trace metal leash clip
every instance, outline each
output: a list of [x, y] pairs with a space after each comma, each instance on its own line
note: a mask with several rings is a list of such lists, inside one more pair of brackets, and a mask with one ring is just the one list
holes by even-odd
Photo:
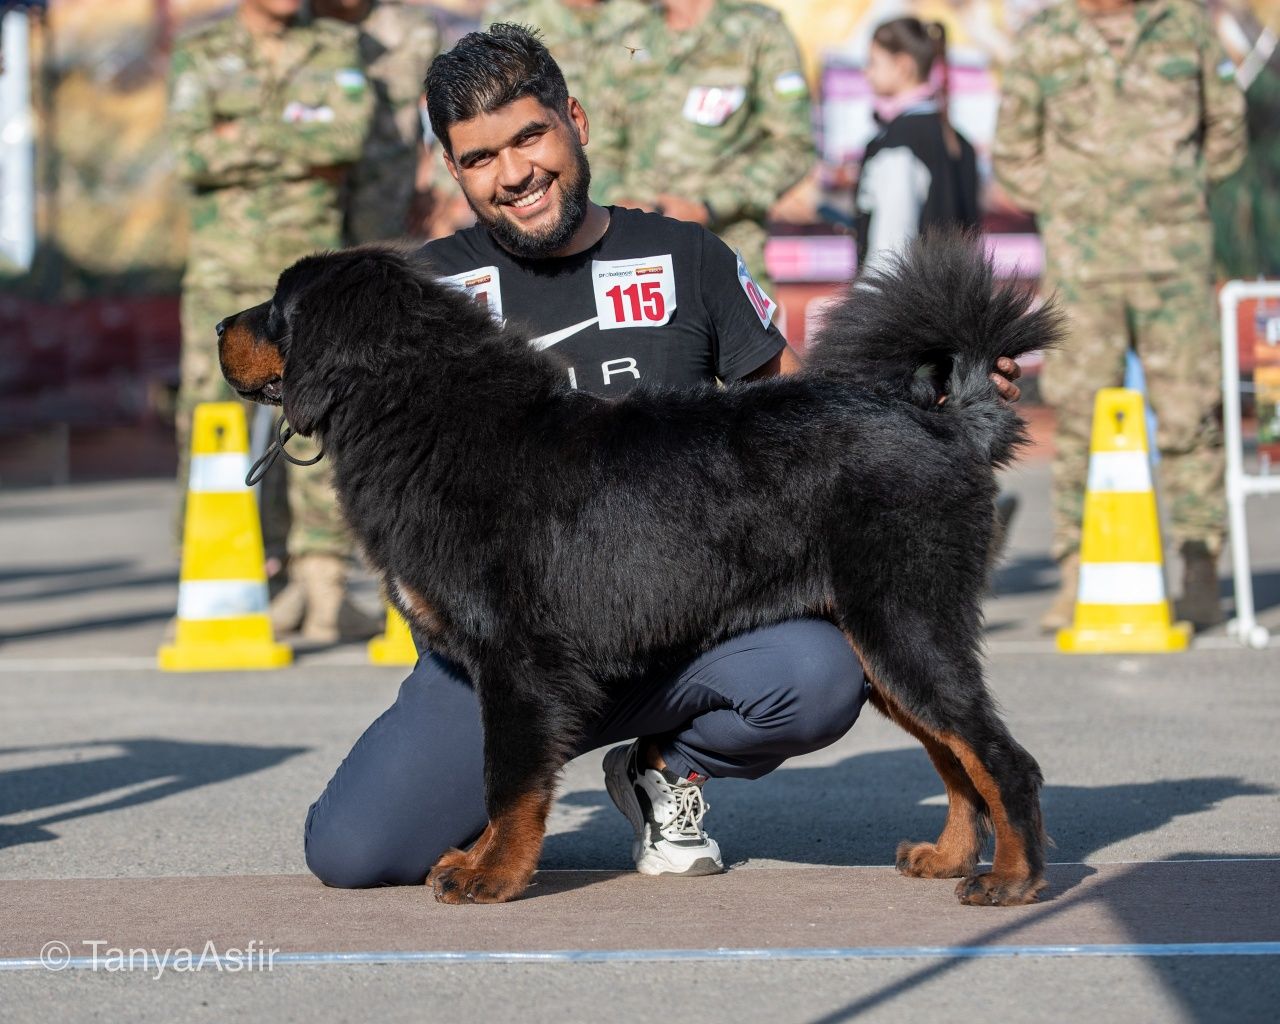
[[270, 443], [262, 456], [255, 461], [250, 468], [245, 480], [246, 485], [250, 487], [256, 486], [265, 476], [279, 456], [283, 455], [286, 460], [294, 465], [307, 466], [316, 464], [324, 455], [323, 451], [310, 459], [299, 459], [289, 454], [285, 448], [286, 442], [294, 435], [294, 431], [287, 425], [285, 416], [281, 414], [274, 427], [276, 436]]

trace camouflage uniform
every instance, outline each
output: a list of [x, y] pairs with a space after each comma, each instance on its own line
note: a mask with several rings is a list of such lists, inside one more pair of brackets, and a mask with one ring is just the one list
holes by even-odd
[[1223, 276], [1230, 278], [1274, 277], [1280, 275], [1280, 131], [1280, 57], [1278, 53], [1255, 77], [1246, 92], [1246, 101], [1249, 148], [1243, 168], [1214, 190], [1211, 199], [1215, 228], [1215, 243], [1218, 266]]
[[[183, 286], [181, 372], [177, 429], [184, 486], [191, 411], [197, 403], [233, 398], [219, 371], [214, 325], [220, 318], [269, 298], [280, 270], [307, 253], [341, 244], [340, 173], [315, 174], [315, 168], [338, 169], [359, 157], [374, 100], [361, 67], [354, 28], [326, 19], [294, 24], [282, 34], [275, 59], [267, 57], [259, 40], [233, 15], [198, 30], [178, 42], [171, 61], [169, 130], [176, 150], [178, 175], [191, 187], [191, 240]], [[328, 501], [321, 537], [335, 551], [349, 552], [350, 545], [332, 500]], [[213, 130], [224, 123], [236, 126], [230, 139]]]
[[361, 57], [376, 98], [373, 119], [362, 155], [350, 177], [346, 222], [346, 241], [351, 245], [403, 235], [405, 219], [411, 205], [423, 134], [419, 103], [427, 67], [440, 50], [440, 29], [433, 15], [424, 8], [392, 0], [376, 0], [366, 17], [358, 24]]
[[1126, 348], [1132, 346], [1142, 358], [1151, 402], [1159, 418], [1162, 488], [1176, 542], [1202, 542], [1214, 554], [1221, 548], [1225, 519], [1220, 401], [1220, 361], [1212, 288], [1212, 236], [1207, 209], [1208, 183], [1230, 174], [1243, 159], [1243, 100], [1201, 4], [1188, 0], [1139, 0], [1129, 17], [1105, 26], [1124, 39], [1118, 56], [1096, 22], [1069, 0], [1040, 13], [1020, 34], [1018, 51], [1004, 71], [1003, 92], [993, 153], [995, 173], [1014, 202], [1037, 213], [1045, 250], [1045, 290], [1058, 292], [1072, 322], [1072, 335], [1062, 349], [1046, 354], [1042, 391], [1058, 415], [1054, 469], [1054, 554], [1059, 560], [1078, 550], [1094, 397], [1099, 387], [1121, 385]]
[[591, 130], [588, 146], [593, 178], [592, 199], [607, 201], [602, 190], [603, 183], [619, 178], [622, 156], [618, 148], [619, 136], [605, 121], [621, 104], [633, 49], [638, 46], [643, 25], [661, 21], [658, 8], [641, 0], [601, 0], [589, 6], [570, 5], [560, 0], [502, 0], [488, 11], [485, 24], [510, 23], [536, 28], [563, 73], [571, 96], [577, 98], [588, 114]]
[[625, 199], [648, 203], [664, 191], [707, 204], [713, 217], [708, 227], [740, 254], [757, 282], [767, 284], [764, 265], [765, 217], [778, 198], [809, 171], [815, 160], [808, 89], [797, 45], [778, 10], [759, 4], [717, 0], [705, 19], [696, 27], [674, 32], [658, 17], [644, 23], [638, 37], [642, 48], [636, 53], [605, 54], [604, 76], [621, 84], [612, 92], [604, 130], [615, 136], [605, 143], [625, 154], [620, 174], [592, 171], [605, 202]]
[[[413, 196], [423, 132], [418, 104], [427, 67], [440, 49], [440, 32], [434, 16], [423, 8], [389, 0], [377, 0], [357, 27], [361, 60], [374, 97], [373, 115], [360, 157], [346, 181], [343, 244], [358, 244], [402, 236]], [[323, 460], [313, 466], [281, 465], [288, 478], [288, 553], [294, 555], [349, 552], [350, 545], [337, 513], [337, 500], [328, 463]], [[322, 450], [313, 439], [300, 437], [290, 442], [290, 452], [301, 459], [311, 459]]]

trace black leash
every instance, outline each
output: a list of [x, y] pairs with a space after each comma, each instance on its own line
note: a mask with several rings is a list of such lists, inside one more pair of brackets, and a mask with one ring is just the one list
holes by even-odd
[[271, 468], [279, 456], [283, 455], [286, 460], [294, 465], [307, 466], [316, 464], [324, 455], [323, 451], [310, 459], [298, 459], [288, 453], [285, 447], [288, 440], [294, 435], [294, 431], [286, 424], [285, 415], [281, 415], [275, 425], [275, 437], [268, 445], [263, 455], [251, 465], [245, 481], [247, 486], [252, 487], [257, 485]]

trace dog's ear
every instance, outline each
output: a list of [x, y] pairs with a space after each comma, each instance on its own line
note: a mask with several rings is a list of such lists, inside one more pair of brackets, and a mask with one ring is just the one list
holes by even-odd
[[385, 374], [398, 325], [404, 323], [403, 307], [408, 298], [405, 289], [415, 287], [405, 271], [403, 257], [396, 252], [370, 249], [349, 251], [323, 258], [302, 288], [296, 288], [284, 314], [289, 328], [286, 349], [283, 403], [288, 422], [297, 433], [309, 435], [321, 426], [336, 404], [351, 393], [359, 379]]

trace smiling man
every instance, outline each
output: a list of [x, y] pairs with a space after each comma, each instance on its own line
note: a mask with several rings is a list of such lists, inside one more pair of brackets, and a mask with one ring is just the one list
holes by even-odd
[[[769, 376], [795, 366], [795, 358], [770, 320], [773, 304], [726, 245], [700, 225], [589, 202], [588, 120], [544, 46], [526, 29], [501, 24], [468, 36], [433, 62], [426, 81], [432, 127], [479, 224], [423, 248], [436, 270], [500, 318], [530, 327], [537, 346], [558, 354], [572, 386], [602, 396], [621, 396], [639, 384], [674, 385]], [[793, 756], [830, 745], [853, 725], [866, 697], [862, 668], [841, 631], [825, 620], [799, 619], [744, 633], [702, 655], [670, 678], [641, 679], [577, 741], [578, 752], [624, 741], [605, 757], [606, 789], [635, 831], [631, 852], [638, 871], [647, 874], [701, 875], [724, 870], [719, 848], [703, 827], [703, 784], [716, 777], [759, 778]], [[426, 650], [392, 706], [364, 732], [308, 815], [306, 861], [321, 881], [343, 887], [420, 883], [443, 852], [473, 840], [485, 827], [482, 717], [465, 668]], [[1001, 377], [1003, 393], [1016, 398], [1016, 387]], [[456, 459], [486, 457], [478, 451], [453, 453]]]
[[439, 272], [489, 306], [497, 318], [513, 318], [532, 328], [541, 347], [554, 348], [575, 388], [617, 397], [642, 381], [675, 385], [717, 379], [728, 381], [775, 371], [794, 359], [770, 318], [775, 305], [754, 283], [733, 252], [700, 227], [637, 211], [596, 205], [589, 201], [591, 174], [585, 150], [590, 134], [587, 113], [568, 92], [558, 67], [537, 38], [527, 30], [502, 24], [468, 36], [434, 62], [427, 77], [428, 111], [449, 165], [477, 219], [477, 226], [429, 244], [425, 250]]

